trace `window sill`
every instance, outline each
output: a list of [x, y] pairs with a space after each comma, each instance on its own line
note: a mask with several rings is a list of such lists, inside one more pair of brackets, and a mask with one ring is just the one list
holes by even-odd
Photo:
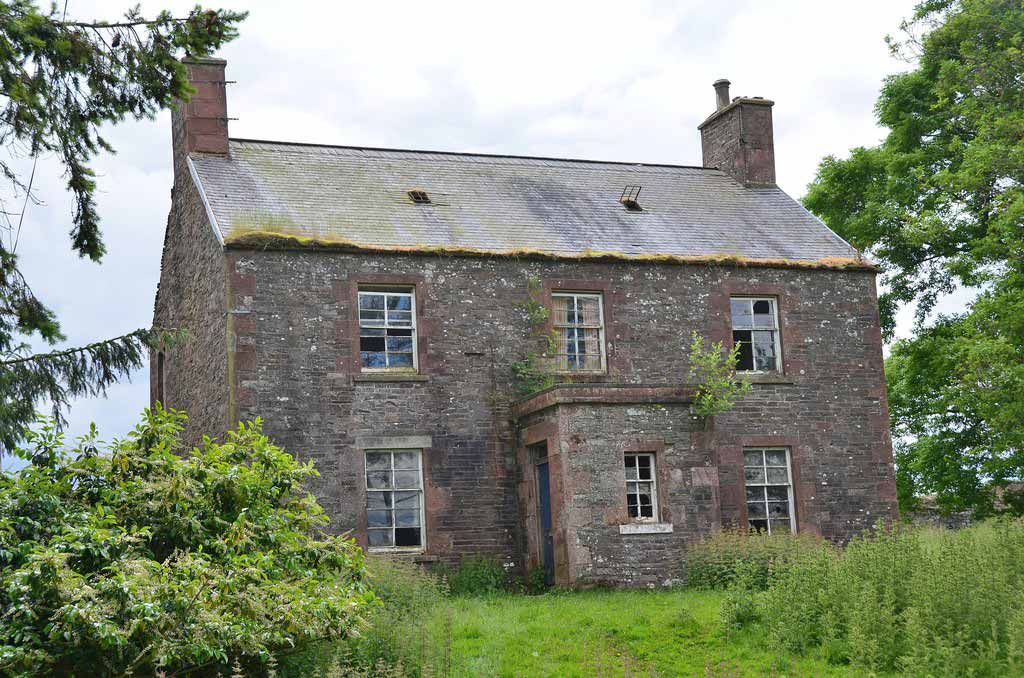
[[376, 547], [378, 548], [368, 547], [367, 553], [375, 555], [384, 555], [401, 557], [411, 559], [417, 562], [429, 562], [437, 559], [437, 556], [428, 556], [422, 548], [398, 548]]
[[619, 533], [623, 535], [654, 534], [666, 534], [674, 532], [674, 527], [672, 523], [629, 523], [629, 524], [619, 524]]
[[752, 384], [766, 384], [793, 385], [795, 382], [793, 378], [786, 375], [778, 373], [756, 372], [737, 372], [737, 376], [744, 378]]
[[429, 381], [429, 376], [413, 372], [366, 372], [352, 375], [352, 382], [425, 382]]

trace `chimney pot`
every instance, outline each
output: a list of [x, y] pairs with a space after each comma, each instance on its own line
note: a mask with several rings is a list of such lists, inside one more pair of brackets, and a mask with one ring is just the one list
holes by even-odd
[[730, 104], [729, 91], [730, 81], [724, 78], [716, 80], [713, 84], [714, 90], [715, 88], [717, 110], [721, 110]]

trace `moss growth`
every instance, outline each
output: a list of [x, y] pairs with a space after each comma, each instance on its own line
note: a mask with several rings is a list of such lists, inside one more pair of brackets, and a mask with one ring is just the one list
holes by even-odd
[[728, 254], [690, 256], [666, 254], [635, 254], [607, 251], [586, 250], [578, 254], [567, 254], [526, 247], [502, 250], [456, 246], [399, 246], [367, 244], [337, 237], [299, 235], [291, 232], [295, 226], [283, 222], [271, 224], [271, 229], [235, 228], [225, 240], [226, 245], [234, 248], [264, 250], [292, 250], [297, 249], [416, 254], [423, 255], [478, 257], [506, 257], [550, 260], [629, 261], [674, 264], [693, 264], [783, 268], [854, 270], [878, 270], [875, 266], [863, 258], [853, 257], [829, 257], [813, 260], [754, 258]]

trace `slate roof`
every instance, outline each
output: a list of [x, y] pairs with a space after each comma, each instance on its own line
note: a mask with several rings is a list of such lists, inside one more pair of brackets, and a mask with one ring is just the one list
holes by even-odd
[[[228, 157], [194, 154], [190, 159], [223, 240], [245, 231], [265, 230], [378, 247], [465, 248], [499, 252], [534, 249], [557, 255], [576, 256], [593, 251], [640, 255], [710, 256], [727, 255], [757, 259], [812, 261], [830, 257], [854, 258], [857, 252], [783, 191], [775, 187], [746, 188], [721, 171], [697, 167], [309, 145], [232, 139]], [[626, 185], [641, 185], [640, 212], [627, 211], [618, 201]], [[425, 189], [433, 203], [429, 205], [414, 204], [406, 192], [413, 189]]]

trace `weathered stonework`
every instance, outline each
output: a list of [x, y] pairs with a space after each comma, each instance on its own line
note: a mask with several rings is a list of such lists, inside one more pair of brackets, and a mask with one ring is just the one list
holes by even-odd
[[[238, 421], [262, 416], [265, 431], [288, 451], [315, 462], [320, 475], [311, 487], [332, 519], [330, 528], [367, 544], [364, 451], [389, 447], [422, 449], [426, 547], [413, 558], [451, 562], [480, 553], [521, 572], [541, 564], [537, 464], [542, 449], [550, 479], [555, 581], [560, 584], [658, 586], [685, 579], [685, 547], [725, 525], [747, 526], [742, 450], [747, 447], [784, 446], [790, 451], [797, 528], [842, 542], [897, 512], [874, 272], [871, 268], [814, 268], [813, 260], [802, 265], [670, 262], [636, 259], [539, 258], [316, 249], [231, 245], [218, 239], [187, 154], [233, 166], [223, 110], [223, 62], [197, 64], [204, 98], [174, 114], [175, 182], [155, 316], [156, 326], [187, 329], [189, 338], [164, 356], [163, 401], [190, 413], [187, 441], [221, 433]], [[782, 356], [780, 373], [754, 375], [754, 391], [729, 412], [707, 422], [693, 417], [686, 350], [692, 332], [731, 346], [730, 302], [732, 295], [770, 297], [777, 303]], [[531, 398], [517, 400], [513, 366], [536, 344], [536, 332], [525, 306], [530, 299], [548, 305], [557, 291], [598, 292], [602, 295], [607, 372], [573, 377]], [[417, 373], [366, 373], [359, 363], [358, 289], [366, 285], [415, 289]], [[769, 102], [740, 100], [723, 108], [704, 125], [706, 156], [748, 185], [774, 182]], [[659, 515], [644, 525], [629, 520], [622, 455], [631, 452], [654, 453]], [[154, 360], [153, 399], [158, 395]]]
[[[695, 432], [687, 404], [655, 402], [644, 404], [554, 404], [559, 450], [572, 462], [562, 472], [588, 496], [571, 504], [578, 546], [564, 553], [566, 583], [618, 581], [646, 584], [670, 580], [682, 545], [720, 524], [745, 524], [741, 451], [747, 445], [783, 444], [792, 448], [799, 526], [839, 541], [847, 539], [896, 511], [873, 274], [867, 272], [471, 259], [418, 256], [228, 250], [236, 417], [262, 416], [269, 434], [293, 453], [315, 460], [322, 475], [314, 489], [332, 516], [335, 531], [351, 530], [366, 543], [362, 455], [356, 440], [366, 436], [430, 435], [433, 446], [424, 452], [427, 511], [427, 553], [449, 561], [479, 551], [522, 566], [536, 556], [525, 530], [532, 508], [521, 492], [525, 476], [521, 443], [512, 424], [512, 362], [522, 358], [531, 327], [523, 309], [531, 277], [558, 288], [560, 281], [606, 281], [609, 374], [590, 379], [601, 384], [683, 384], [686, 380], [685, 344], [690, 332], [729, 340], [729, 294], [774, 294], [779, 300], [785, 374], [767, 378], [732, 412], [718, 418], [711, 433]], [[358, 373], [355, 291], [360, 283], [379, 283], [416, 284], [419, 303], [420, 374], [398, 382]], [[619, 535], [615, 515], [625, 498], [620, 483], [622, 445], [634, 437], [664, 447], [668, 519], [675, 527], [669, 535]]]

